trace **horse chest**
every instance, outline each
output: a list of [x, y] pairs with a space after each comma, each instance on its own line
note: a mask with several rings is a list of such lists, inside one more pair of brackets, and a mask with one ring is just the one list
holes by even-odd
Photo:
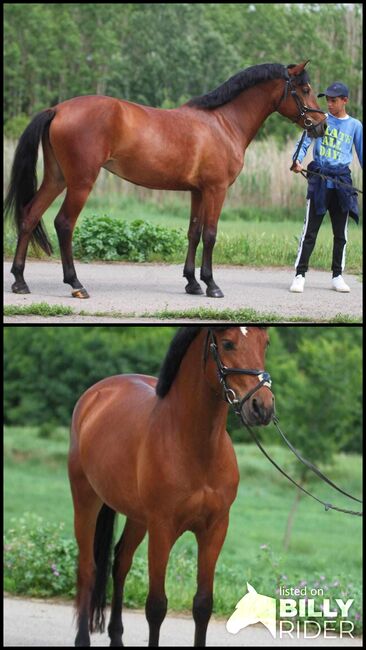
[[205, 486], [197, 490], [187, 498], [180, 508], [178, 526], [181, 531], [188, 530], [196, 531], [200, 529], [209, 527], [211, 522], [221, 513], [230, 507], [234, 495], [225, 490]]

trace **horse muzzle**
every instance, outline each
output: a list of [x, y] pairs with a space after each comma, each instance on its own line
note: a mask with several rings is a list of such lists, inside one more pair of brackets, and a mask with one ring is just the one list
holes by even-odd
[[[326, 119], [323, 120], [317, 123], [313, 123], [311, 120], [307, 119], [304, 121], [304, 125], [306, 129], [308, 135], [313, 138], [322, 137], [324, 136], [326, 130], [327, 124]], [[306, 124], [306, 122], [309, 122], [309, 125]], [[325, 113], [326, 117], [329, 115]]]
[[272, 393], [265, 400], [260, 394], [256, 394], [242, 404], [241, 415], [246, 423], [251, 426], [266, 426], [272, 421], [274, 413], [274, 397]]

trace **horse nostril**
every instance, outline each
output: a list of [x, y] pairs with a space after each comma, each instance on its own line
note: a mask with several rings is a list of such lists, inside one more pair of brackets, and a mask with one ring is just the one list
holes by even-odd
[[260, 408], [256, 399], [254, 398], [252, 401], [252, 407], [254, 412], [257, 417], [260, 417]]

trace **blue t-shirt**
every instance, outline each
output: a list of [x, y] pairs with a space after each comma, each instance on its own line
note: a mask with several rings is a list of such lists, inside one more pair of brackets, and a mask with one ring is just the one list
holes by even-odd
[[[353, 154], [352, 146], [354, 145], [361, 167], [363, 163], [362, 150], [362, 138], [363, 130], [362, 123], [357, 119], [350, 116], [343, 118], [337, 118], [330, 114], [327, 116], [327, 124], [325, 135], [314, 139], [306, 135], [297, 157], [300, 164], [304, 158], [311, 143], [314, 143], [313, 152], [313, 160], [321, 167], [324, 165], [334, 167], [334, 171], [340, 166], [348, 165], [352, 162]], [[331, 181], [327, 181], [327, 187], [335, 187]], [[300, 140], [300, 139], [296, 143], [295, 153]]]

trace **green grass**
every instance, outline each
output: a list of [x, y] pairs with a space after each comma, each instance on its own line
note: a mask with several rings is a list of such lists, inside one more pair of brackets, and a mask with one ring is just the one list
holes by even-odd
[[44, 301], [40, 303], [33, 303], [29, 305], [10, 305], [4, 306], [4, 316], [27, 315], [37, 315], [46, 317], [51, 316], [63, 316], [72, 315], [75, 313], [72, 308], [61, 305], [50, 305]]
[[[215, 586], [215, 613], [225, 616], [232, 611], [237, 601], [244, 595], [246, 582], [251, 582], [259, 592], [275, 596], [275, 588], [280, 584], [295, 587], [305, 580], [309, 586], [322, 584], [331, 597], [342, 597], [341, 592], [355, 599], [355, 611], [359, 612], [361, 595], [361, 522], [359, 518], [335, 512], [325, 513], [322, 507], [307, 497], [302, 498], [295, 518], [291, 542], [287, 553], [283, 548], [283, 539], [288, 515], [296, 493], [294, 488], [272, 467], [254, 445], [235, 445], [241, 477], [238, 496], [231, 510], [229, 531], [218, 563]], [[63, 522], [66, 548], [73, 537], [73, 512], [66, 467], [68, 432], [61, 428], [54, 430], [44, 426], [39, 429], [30, 427], [6, 427], [4, 437], [5, 465], [5, 534], [18, 526], [24, 513], [29, 512], [42, 517], [44, 522], [56, 524]], [[172, 552], [167, 575], [167, 590], [170, 608], [179, 611], [190, 609], [195, 591], [196, 559], [196, 543], [192, 533], [185, 533], [177, 542]], [[125, 602], [129, 605], [143, 607], [147, 591], [147, 543], [146, 537], [136, 555], [131, 573], [126, 584]], [[332, 479], [356, 496], [361, 490], [361, 461], [359, 457], [339, 455], [332, 466], [325, 471]], [[347, 508], [345, 499], [331, 492], [329, 488], [316, 479], [307, 487], [320, 498]], [[278, 463], [294, 475], [294, 468], [288, 452], [282, 448], [269, 446], [268, 450]], [[7, 590], [13, 585], [9, 579], [4, 582]], [[119, 517], [119, 533], [122, 529], [123, 518]], [[361, 624], [357, 614], [357, 630]], [[28, 528], [23, 522], [23, 531]], [[53, 559], [56, 566], [59, 558]]]
[[[362, 322], [362, 318], [355, 318], [354, 316], [341, 313], [332, 318], [316, 319], [309, 317], [282, 317], [274, 313], [259, 313], [252, 309], [224, 310], [218, 310], [207, 308], [198, 308], [181, 311], [165, 309], [157, 312], [147, 312], [140, 314], [140, 318], [155, 318], [159, 320], [166, 320], [189, 319], [195, 322], [203, 320], [209, 321], [267, 323], [308, 322], [312, 323], [316, 322], [336, 323], [348, 323]], [[22, 315], [29, 316], [36, 315], [46, 317], [76, 315], [81, 316], [106, 317], [118, 319], [125, 318], [133, 318], [138, 315], [134, 312], [90, 312], [86, 310], [75, 312], [72, 308], [59, 305], [52, 305], [42, 302], [23, 306], [14, 305], [4, 306], [3, 311], [5, 317]]]
[[[299, 238], [301, 234], [303, 223], [303, 213], [298, 208], [293, 214], [274, 208], [270, 210], [249, 208], [240, 210], [228, 207], [224, 209], [219, 222], [218, 235], [214, 253], [214, 264], [232, 264], [257, 266], [292, 266], [296, 257]], [[157, 225], [173, 228], [181, 228], [186, 232], [188, 228], [190, 204], [188, 193], [187, 200], [172, 197], [159, 204], [149, 201], [142, 202], [133, 197], [113, 195], [103, 198], [96, 196], [90, 197], [77, 222], [79, 226], [86, 216], [97, 215], [123, 219], [130, 222], [136, 219], [142, 219]], [[317, 243], [311, 258], [311, 267], [326, 270], [330, 268], [332, 253], [332, 232], [328, 215], [319, 232]], [[350, 219], [348, 234], [347, 257], [347, 272], [361, 273], [362, 265], [362, 226], [356, 226]], [[54, 247], [55, 257], [59, 258], [59, 251], [53, 221], [62, 202], [59, 198], [45, 214], [44, 221]], [[5, 244], [5, 254], [12, 256], [15, 246], [15, 235], [6, 229]], [[184, 250], [174, 256], [171, 261], [181, 263], [186, 255]], [[197, 250], [197, 266], [202, 256], [202, 243]]]

